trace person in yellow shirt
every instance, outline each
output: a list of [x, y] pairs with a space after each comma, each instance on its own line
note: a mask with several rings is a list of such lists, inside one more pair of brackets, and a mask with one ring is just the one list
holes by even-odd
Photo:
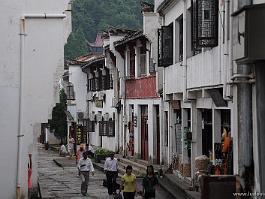
[[132, 175], [132, 166], [130, 165], [129, 164], [126, 168], [126, 173], [122, 176], [121, 180], [123, 189], [123, 195], [124, 199], [134, 199], [136, 190], [136, 177], [133, 173]]

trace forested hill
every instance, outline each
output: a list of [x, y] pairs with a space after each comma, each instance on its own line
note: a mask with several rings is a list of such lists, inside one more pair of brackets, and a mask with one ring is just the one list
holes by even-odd
[[[79, 56], [87, 53], [87, 48], [86, 41], [93, 42], [95, 38], [98, 31], [102, 31], [111, 26], [119, 27], [121, 28], [140, 29], [142, 26], [142, 17], [140, 4], [140, 0], [74, 0], [72, 7], [72, 25], [73, 27], [72, 32], [65, 47], [65, 57], [68, 59], [72, 59]], [[153, 3], [154, 0], [145, 0], [145, 2]]]

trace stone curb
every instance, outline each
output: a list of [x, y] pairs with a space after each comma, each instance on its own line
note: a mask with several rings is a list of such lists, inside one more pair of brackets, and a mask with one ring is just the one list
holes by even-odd
[[65, 167], [55, 159], [53, 159], [53, 163], [54, 161], [56, 165], [63, 168]]

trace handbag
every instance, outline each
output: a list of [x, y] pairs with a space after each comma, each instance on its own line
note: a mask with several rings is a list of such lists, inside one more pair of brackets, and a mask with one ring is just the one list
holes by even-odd
[[113, 199], [123, 199], [123, 197], [120, 191], [116, 192], [113, 196]]
[[106, 187], [107, 187], [107, 179], [103, 179], [103, 186]]

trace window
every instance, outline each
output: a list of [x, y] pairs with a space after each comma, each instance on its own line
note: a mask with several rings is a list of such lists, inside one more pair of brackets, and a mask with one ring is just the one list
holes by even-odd
[[196, 5], [194, 6], [194, 0], [192, 2], [192, 3], [194, 7], [194, 12], [195, 16], [192, 18], [195, 18], [195, 22], [194, 20], [195, 26], [194, 26], [196, 33], [196, 45], [199, 47], [214, 47], [218, 45], [218, 16], [219, 12], [218, 7], [219, 1], [217, 0], [196, 0]]
[[147, 71], [146, 70], [146, 49], [145, 47], [141, 47], [140, 50], [140, 73], [141, 75], [145, 75]]
[[99, 136], [107, 136], [108, 132], [107, 133], [108, 128], [107, 127], [108, 123], [105, 121], [99, 121]]
[[74, 87], [73, 85], [68, 85], [67, 88], [67, 92], [66, 90], [67, 96], [67, 100], [75, 100]]
[[99, 121], [99, 136], [103, 136], [114, 137], [115, 135], [115, 120], [109, 119], [109, 121]]
[[87, 129], [88, 127], [88, 132], [95, 132], [95, 121], [90, 121], [90, 119], [87, 120], [87, 127], [88, 125]]
[[202, 50], [201, 47], [198, 46], [197, 41], [197, 13], [196, 4], [196, 0], [191, 0], [191, 34], [192, 32], [191, 37], [191, 50], [193, 55], [195, 55], [201, 53]]
[[113, 89], [113, 81], [112, 74], [109, 75], [110, 83], [110, 89]]
[[166, 67], [173, 64], [173, 23], [169, 24], [171, 25], [166, 26], [162, 26], [161, 29], [158, 30], [158, 66], [161, 67]]
[[179, 43], [178, 47], [179, 51], [179, 61], [181, 62], [183, 59], [183, 16], [182, 16], [178, 18], [177, 22], [179, 25], [179, 39], [178, 43]]
[[106, 68], [105, 70], [105, 74], [106, 75], [102, 76], [103, 90], [109, 90], [110, 88], [110, 80], [111, 82], [110, 76], [111, 76], [109, 72], [109, 69]]
[[88, 80], [88, 91], [95, 91], [96, 89], [96, 82], [95, 73], [93, 72], [94, 73], [90, 73]]
[[130, 65], [130, 77], [134, 78], [135, 76], [135, 50], [132, 46], [130, 49], [130, 57], [129, 55], [130, 61], [129, 60]]
[[100, 69], [98, 72], [98, 89], [96, 89], [100, 91], [104, 88], [103, 85], [103, 80], [102, 82], [103, 79], [102, 72]]
[[109, 122], [109, 131], [108, 136], [111, 137], [115, 137], [115, 120], [110, 119]]

